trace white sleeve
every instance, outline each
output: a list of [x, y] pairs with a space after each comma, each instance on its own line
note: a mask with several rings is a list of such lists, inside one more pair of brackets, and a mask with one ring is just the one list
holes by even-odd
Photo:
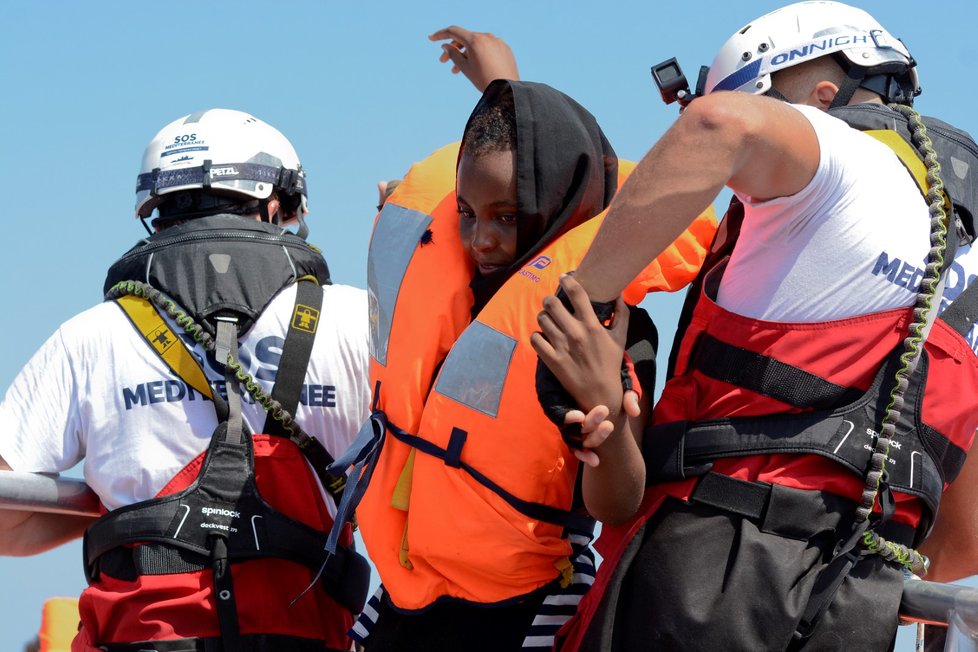
[[69, 469], [79, 462], [84, 452], [77, 409], [78, 391], [69, 355], [59, 328], [38, 350], [16, 377], [0, 404], [0, 455], [15, 471], [34, 472], [59, 472]]
[[841, 202], [852, 191], [859, 174], [851, 174], [850, 166], [860, 165], [860, 152], [864, 145], [859, 139], [864, 137], [842, 121], [817, 108], [804, 105], [790, 105], [807, 119], [815, 132], [819, 145], [819, 163], [814, 175], [807, 185], [794, 195], [754, 202], [750, 196], [737, 195], [744, 203], [754, 209], [751, 213], [754, 220], [784, 219], [803, 224], [827, 214], [827, 208]]

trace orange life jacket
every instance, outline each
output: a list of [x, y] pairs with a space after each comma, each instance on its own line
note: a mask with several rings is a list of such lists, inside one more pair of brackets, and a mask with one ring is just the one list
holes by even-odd
[[[569, 573], [567, 529], [588, 529], [591, 519], [570, 512], [578, 464], [537, 402], [534, 379], [537, 358], [529, 344], [543, 297], [555, 291], [560, 274], [577, 267], [603, 220], [603, 213], [559, 237], [508, 279], [474, 321], [470, 318], [472, 266], [459, 237], [455, 182], [458, 145], [453, 143], [413, 167], [379, 214], [371, 242], [368, 271], [372, 335], [371, 381], [375, 389], [375, 414], [382, 414], [388, 428], [358, 512], [366, 547], [394, 604], [401, 609], [421, 609], [443, 596], [487, 605], [517, 599]], [[717, 224], [711, 210], [702, 216], [624, 292], [633, 305], [652, 289], [677, 290], [695, 276]], [[635, 164], [620, 162], [619, 184]]]

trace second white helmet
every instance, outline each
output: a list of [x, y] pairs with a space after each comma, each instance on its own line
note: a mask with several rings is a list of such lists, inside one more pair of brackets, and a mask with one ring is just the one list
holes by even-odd
[[135, 213], [137, 217], [146, 218], [171, 193], [196, 189], [212, 190], [220, 194], [263, 200], [278, 192], [284, 204], [304, 213], [306, 201], [305, 175], [296, 152], [290, 142], [275, 128], [247, 113], [225, 109], [210, 109], [185, 116], [168, 124], [156, 135], [146, 148], [137, 180]]
[[772, 87], [771, 74], [822, 56], [834, 54], [846, 71], [856, 70], [863, 79], [861, 84], [880, 94], [888, 101], [910, 104], [920, 91], [914, 61], [904, 44], [892, 35], [871, 15], [860, 9], [833, 1], [812, 1], [792, 4], [760, 17], [738, 31], [720, 49], [710, 68], [705, 87], [706, 93], [722, 90], [732, 90], [760, 94], [768, 92]]

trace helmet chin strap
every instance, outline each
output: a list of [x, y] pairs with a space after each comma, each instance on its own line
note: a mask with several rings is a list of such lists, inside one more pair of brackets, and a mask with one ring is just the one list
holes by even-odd
[[848, 70], [845, 80], [844, 79], [829, 108], [836, 108], [848, 105], [855, 92], [861, 85], [866, 74], [865, 69], [854, 66]]
[[274, 223], [272, 218], [269, 214], [268, 207], [268, 198], [259, 200], [259, 214], [262, 222], [278, 224], [278, 212], [276, 212]]
[[[262, 222], [276, 225], [281, 227], [282, 219], [282, 213], [281, 206], [277, 209], [274, 215], [270, 215], [268, 209], [268, 199], [259, 200], [259, 214]], [[306, 239], [309, 231], [308, 227], [304, 220], [302, 205], [300, 205], [295, 212], [295, 218], [298, 224], [298, 228], [296, 235], [304, 240]]]

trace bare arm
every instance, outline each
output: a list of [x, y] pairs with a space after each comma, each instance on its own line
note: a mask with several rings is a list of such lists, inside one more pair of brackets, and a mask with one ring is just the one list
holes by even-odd
[[818, 167], [820, 149], [817, 137], [809, 121], [798, 111], [777, 100], [735, 92], [718, 93], [695, 100], [656, 145], [643, 158], [617, 194], [594, 241], [575, 276], [594, 301], [612, 301], [644, 267], [675, 240], [712, 201], [725, 185], [760, 200], [795, 194], [809, 183]]
[[[0, 509], [0, 555], [11, 556], [24, 556], [38, 554], [82, 536], [86, 527], [93, 521], [91, 517]], [[12, 470], [8, 463], [0, 456], [0, 472]]]
[[641, 434], [647, 412], [647, 400], [640, 411], [633, 392], [624, 401], [620, 372], [628, 321], [628, 310], [619, 299], [612, 328], [607, 329], [599, 323], [581, 286], [570, 276], [563, 276], [560, 283], [575, 309], [573, 315], [554, 296], [544, 298], [544, 311], [537, 317], [542, 332], [531, 335], [531, 343], [537, 353], [583, 410], [568, 412], [567, 423], [583, 422], [584, 449], [574, 453], [584, 463], [583, 490], [585, 504], [593, 517], [614, 524], [623, 522], [632, 516], [638, 508], [644, 491], [645, 469], [639, 448]]
[[936, 523], [929, 537], [921, 547], [920, 552], [930, 557], [931, 565], [925, 579], [940, 582], [952, 582], [978, 573], [978, 453], [972, 448], [958, 477], [945, 493], [941, 501], [940, 510]]
[[434, 41], [449, 40], [441, 45], [443, 51], [440, 57], [442, 63], [452, 60], [452, 74], [461, 72], [468, 78], [480, 93], [495, 79], [519, 80], [519, 74], [515, 58], [510, 47], [504, 40], [490, 33], [472, 32], [461, 27], [452, 25], [429, 35], [429, 40]]

